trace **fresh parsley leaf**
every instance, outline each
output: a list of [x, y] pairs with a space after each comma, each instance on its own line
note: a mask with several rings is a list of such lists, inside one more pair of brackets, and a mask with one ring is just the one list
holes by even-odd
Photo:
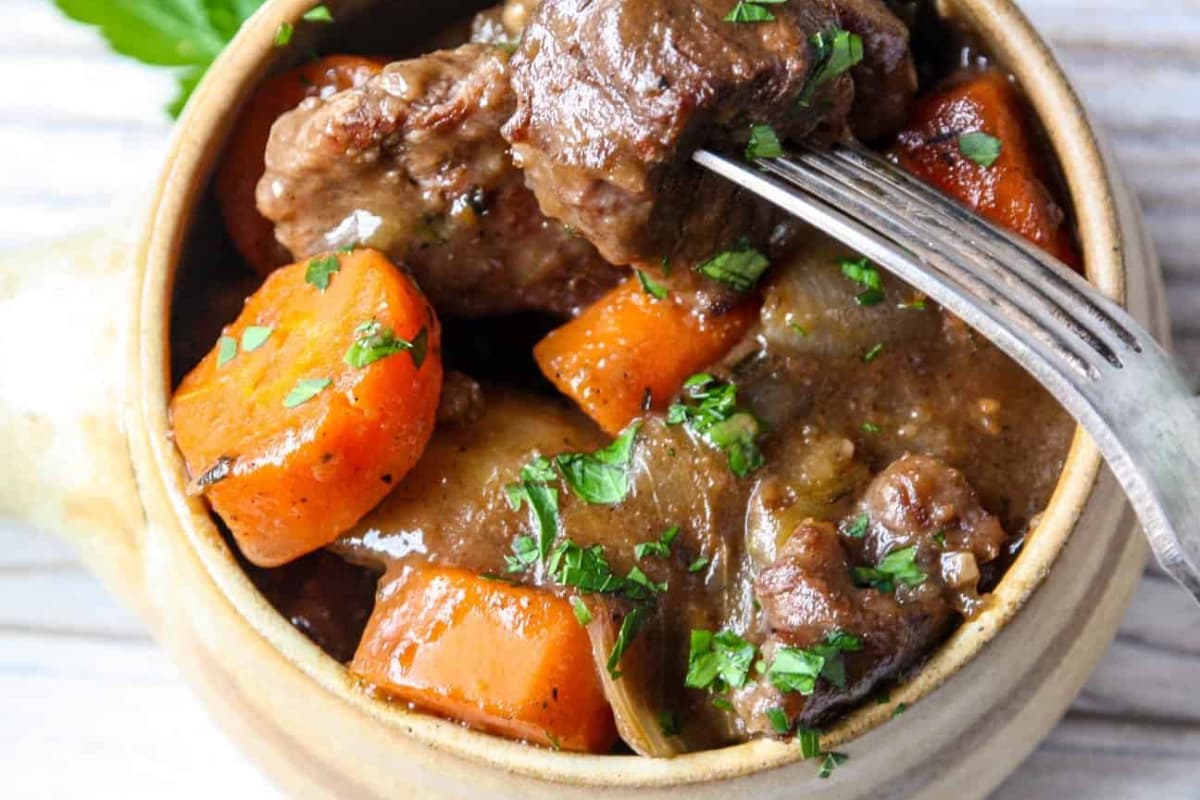
[[892, 551], [885, 556], [875, 568], [855, 567], [852, 572], [855, 582], [861, 586], [873, 588], [884, 593], [894, 593], [897, 582], [912, 587], [920, 585], [926, 580], [927, 576], [916, 563], [916, 546], [910, 546]]
[[814, 33], [809, 40], [813, 66], [798, 101], [798, 105], [803, 108], [808, 108], [819, 88], [860, 63], [863, 58], [863, 44], [859, 35], [837, 28], [826, 31]]
[[752, 288], [770, 263], [767, 257], [751, 246], [749, 240], [744, 237], [734, 243], [732, 247], [713, 256], [696, 267], [697, 271], [740, 292], [745, 292]]
[[843, 521], [841, 528], [841, 532], [845, 535], [851, 538], [860, 539], [864, 538], [870, 529], [870, 516], [866, 513], [862, 513], [848, 521]]
[[307, 22], [315, 22], [330, 23], [334, 21], [332, 14], [328, 7], [321, 3], [302, 15], [302, 19]]
[[934, 541], [936, 545], [940, 548], [944, 549], [946, 545], [946, 537], [944, 531], [939, 531], [934, 534]]
[[[531, 521], [538, 535], [534, 540], [537, 558], [508, 563], [510, 571], [519, 571], [538, 560], [545, 560], [549, 555], [554, 542], [558, 535], [558, 488], [550, 483], [556, 478], [548, 458], [540, 456], [521, 468], [520, 481], [505, 485], [506, 498], [513, 509], [518, 510], [527, 503], [532, 516]], [[517, 567], [517, 562], [523, 566]]]
[[734, 712], [734, 707], [730, 701], [724, 697], [718, 696], [714, 696], [710, 701], [712, 706], [721, 710], [728, 712]]
[[801, 755], [803, 759], [810, 759], [819, 756], [821, 752], [820, 747], [820, 743], [821, 731], [815, 729], [803, 728], [799, 728], [797, 736], [797, 742], [801, 751]]
[[784, 151], [777, 134], [770, 125], [762, 124], [751, 125], [750, 136], [745, 152], [746, 158], [750, 160], [765, 158], [772, 158], [782, 156]]
[[908, 704], [901, 702], [897, 704], [892, 713], [892, 717], [893, 719], [905, 713], [908, 709]]
[[762, 431], [758, 419], [748, 412], [738, 412], [729, 418], [711, 426], [706, 433], [706, 438], [717, 447], [726, 451], [731, 471], [738, 477], [744, 477], [765, 464], [765, 459], [755, 441]]
[[640, 561], [650, 555], [654, 555], [664, 558], [670, 557], [671, 545], [681, 532], [678, 525], [667, 528], [657, 541], [642, 542], [634, 546], [635, 557]]
[[722, 692], [730, 688], [742, 688], [746, 683], [757, 652], [756, 646], [730, 631], [713, 632], [705, 630], [692, 630], [691, 634], [687, 674], [685, 678], [685, 685], [690, 688]]
[[871, 306], [882, 302], [885, 298], [881, 274], [866, 257], [855, 260], [845, 258], [839, 259], [839, 266], [843, 275], [850, 280], [863, 287], [863, 291], [856, 296], [856, 302], [861, 306]]
[[571, 596], [570, 601], [575, 616], [580, 625], [586, 627], [592, 620], [592, 614], [583, 600], [577, 596]]
[[322, 291], [326, 290], [330, 284], [332, 275], [340, 270], [340, 260], [335, 253], [311, 259], [307, 265], [305, 277], [306, 282]]
[[687, 571], [690, 573], [696, 573], [702, 571], [709, 563], [709, 559], [705, 556], [699, 556], [688, 566]]
[[648, 273], [640, 269], [634, 269], [635, 273], [638, 278], [645, 293], [649, 295], [656, 300], [662, 300], [667, 298], [669, 293], [667, 288], [653, 279]]
[[862, 359], [864, 363], [869, 363], [877, 358], [884, 351], [884, 343], [879, 342], [867, 349], [863, 354]]
[[842, 654], [863, 649], [861, 639], [856, 635], [842, 631], [835, 631], [827, 635], [825, 642], [808, 648], [778, 647], [766, 674], [773, 685], [782, 691], [791, 691], [810, 696], [815, 689], [817, 678], [823, 678], [841, 689], [845, 687], [845, 675]]
[[701, 373], [690, 377], [684, 384], [684, 402], [671, 405], [668, 409], [667, 424], [685, 424], [697, 435], [711, 445], [726, 452], [731, 470], [739, 477], [744, 477], [764, 464], [765, 460], [757, 445], [757, 440], [762, 432], [762, 426], [751, 413], [737, 410], [737, 386], [732, 382], [717, 381], [712, 375]]
[[661, 711], [658, 717], [660, 728], [664, 736], [678, 736], [681, 732], [681, 726], [678, 712], [671, 710]]
[[967, 158], [986, 169], [994, 165], [1000, 156], [1002, 147], [999, 139], [981, 131], [961, 134], [958, 139], [958, 146], [961, 153]]
[[792, 322], [787, 325], [792, 331], [802, 338], [806, 337], [808, 335], [808, 331], [801, 325], [798, 323]]
[[772, 21], [776, 19], [773, 13], [763, 6], [785, 2], [787, 0], [738, 0], [735, 6], [723, 17], [723, 21], [737, 23], [756, 23]]
[[290, 43], [294, 35], [295, 28], [293, 23], [285, 21], [278, 26], [273, 42], [276, 47], [285, 47]]
[[221, 336], [218, 341], [217, 356], [217, 366], [222, 367], [236, 357], [238, 350], [238, 344], [235, 338], [228, 336]]
[[818, 774], [819, 778], [824, 779], [829, 778], [834, 771], [848, 760], [848, 755], [838, 752], [826, 753], [819, 769]]
[[776, 733], [780, 735], [785, 735], [789, 733], [791, 729], [791, 723], [785, 710], [781, 707], [773, 707], [766, 710], [765, 714], [772, 729]]
[[[628, 584], [642, 587], [652, 595], [666, 591], [667, 587], [667, 582], [657, 583], [651, 580], [640, 567], [634, 565], [630, 569], [625, 580]], [[629, 587], [628, 585], [625, 592], [629, 593]]]
[[649, 609], [643, 605], [636, 605], [623, 619], [606, 666], [613, 680], [619, 679], [622, 675], [617, 669], [624, 654], [649, 617]]
[[326, 378], [300, 380], [284, 399], [284, 407], [290, 409], [299, 406], [313, 399], [332, 384], [332, 379]]
[[427, 353], [428, 341], [428, 328], [422, 328], [412, 342], [406, 340], [397, 336], [392, 328], [383, 325], [376, 320], [372, 319], [357, 326], [354, 331], [355, 340], [344, 356], [345, 363], [353, 367], [361, 369], [379, 360], [404, 351], [409, 351], [415, 366], [420, 369]]
[[539, 560], [538, 542], [530, 535], [520, 535], [515, 538], [511, 546], [512, 554], [505, 556], [506, 572], [511, 574], [525, 571]]
[[876, 435], [883, 431], [879, 425], [869, 421], [862, 423], [861, 428], [865, 433]]
[[264, 344], [274, 331], [274, 327], [264, 326], [249, 326], [243, 332], [241, 342], [241, 348], [243, 352], [252, 352], [258, 349]]
[[567, 484], [577, 496], [589, 503], [611, 505], [623, 501], [629, 492], [629, 467], [632, 455], [633, 445], [640, 423], [636, 422], [629, 426], [608, 446], [589, 454], [579, 453], [562, 454], [555, 458], [555, 463]]

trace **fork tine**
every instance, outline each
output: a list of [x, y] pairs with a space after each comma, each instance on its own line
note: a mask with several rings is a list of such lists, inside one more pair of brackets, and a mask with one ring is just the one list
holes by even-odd
[[1048, 266], [1046, 254], [1023, 237], [989, 223], [937, 189], [919, 180], [894, 163], [857, 145], [843, 145], [824, 152], [812, 151], [804, 156], [808, 161], [837, 164], [842, 172], [848, 168], [863, 181], [882, 190], [898, 190], [917, 202], [923, 201], [937, 210], [931, 221], [947, 230], [951, 224], [963, 226], [977, 237], [976, 246], [986, 249], [996, 259], [1041, 290], [1055, 297], [1060, 306], [1085, 309], [1091, 319], [1102, 327], [1096, 333], [1107, 340], [1110, 333], [1117, 341], [1108, 340], [1111, 347], [1119, 351], [1118, 343], [1139, 353], [1143, 347], [1136, 334], [1118, 320], [1106, 299], [1097, 299], [1084, 279], [1064, 265], [1057, 269]]
[[1052, 321], [1048, 326], [1040, 324], [1002, 294], [991, 289], [969, 271], [922, 259], [916, 251], [928, 249], [911, 235], [892, 236], [875, 230], [866, 220], [861, 221], [830, 202], [813, 176], [803, 173], [797, 174], [795, 184], [764, 174], [743, 163], [705, 151], [699, 151], [693, 156], [697, 162], [772, 202], [852, 247], [940, 302], [959, 316], [975, 319], [982, 315], [989, 323], [985, 332], [1005, 350], [1022, 362], [1039, 360], [1053, 368], [1055, 374], [1045, 374], [1039, 377], [1064, 389], [1072, 382], [1061, 373], [1069, 371], [1085, 381], [1095, 381], [1099, 375], [1091, 351], [1080, 352], [1074, 345], [1073, 337]]
[[1014, 301], [1022, 315], [1040, 326], [1049, 327], [1054, 324], [1066, 328], [1111, 366], [1121, 368], [1122, 362], [1118, 354], [1123, 342], [1106, 335], [1105, 328], [1090, 325], [1073, 314], [1064, 303], [1047, 293], [1038, 282], [1025, 278], [978, 241], [965, 239], [961, 231], [939, 222], [944, 212], [941, 206], [950, 202], [940, 195], [936, 197], [939, 206], [934, 206], [925, 198], [901, 197], [906, 204], [902, 210], [895, 209], [896, 192], [887, 185], [864, 183], [856, 170], [852, 172], [814, 152], [797, 159], [778, 158], [760, 164], [767, 171], [795, 181], [802, 173], [823, 193], [853, 207], [852, 215], [884, 227], [893, 238], [917, 241], [919, 245], [907, 244], [919, 252], [925, 260], [949, 270], [966, 270], [997, 293]]

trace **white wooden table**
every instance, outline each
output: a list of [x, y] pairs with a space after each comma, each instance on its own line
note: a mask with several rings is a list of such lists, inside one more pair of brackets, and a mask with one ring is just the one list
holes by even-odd
[[[218, 733], [173, 667], [136, 622], [83, 571], [70, 549], [50, 536], [0, 522], [0, 796], [7, 798], [276, 798], [276, 790]], [[98, 37], [59, 18], [48, 0], [4, 0], [0, 62], [0, 251], [38, 244], [117, 218], [138, 188], [148, 185], [165, 150], [170, 128], [161, 111], [172, 91], [169, 77], [108, 55]], [[1059, 49], [1062, 59], [1113, 141], [1126, 172], [1140, 193], [1164, 266], [1178, 352], [1193, 369], [1200, 368], [1200, 0], [1024, 0], [1023, 4]], [[1021, 769], [995, 794], [997, 800], [1052, 798], [1195, 800], [1200, 794], [1200, 611], [1153, 568], [1149, 568], [1116, 640], [1066, 718]]]

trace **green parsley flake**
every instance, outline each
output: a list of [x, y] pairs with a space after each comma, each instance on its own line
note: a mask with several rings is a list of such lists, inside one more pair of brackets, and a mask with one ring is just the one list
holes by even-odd
[[808, 333], [807, 329], [798, 323], [792, 322], [788, 323], [788, 327], [801, 338], [807, 337]]
[[331, 254], [311, 259], [307, 265], [305, 277], [306, 282], [322, 291], [326, 290], [330, 284], [332, 275], [340, 270], [340, 261], [337, 255]]
[[671, 405], [667, 413], [667, 424], [686, 424], [690, 430], [711, 445], [725, 452], [732, 472], [739, 477], [744, 477], [764, 464], [765, 460], [757, 445], [757, 440], [763, 431], [758, 419], [748, 412], [737, 410], [737, 387], [735, 383], [717, 381], [712, 375], [701, 373], [688, 378], [683, 388], [685, 402]]
[[663, 300], [668, 297], [669, 293], [667, 288], [653, 279], [649, 274], [644, 271], [639, 269], [634, 269], [635, 273], [638, 278], [645, 293], [649, 295], [656, 300]]
[[999, 158], [1001, 151], [1001, 141], [997, 138], [981, 131], [961, 134], [958, 139], [958, 147], [961, 153], [967, 158], [986, 169], [991, 167]]
[[238, 350], [238, 345], [237, 340], [232, 337], [226, 336], [221, 336], [218, 341], [217, 356], [217, 367], [222, 367], [228, 363], [236, 357]]
[[294, 25], [289, 22], [283, 22], [278, 27], [274, 39], [274, 43], [276, 47], [284, 47], [291, 43], [294, 33]]
[[752, 247], [748, 239], [742, 237], [730, 249], [720, 252], [697, 266], [696, 270], [712, 279], [725, 284], [737, 291], [744, 292], [752, 288], [770, 263], [767, 257]]
[[697, 573], [705, 569], [709, 563], [708, 557], [704, 556], [699, 556], [688, 566], [687, 571], [690, 573]]
[[613, 648], [607, 662], [607, 669], [612, 679], [617, 681], [621, 676], [621, 672], [617, 669], [624, 654], [646, 621], [649, 615], [649, 609], [643, 605], [636, 605], [623, 619]]
[[537, 531], [537, 538], [519, 537], [513, 543], [514, 554], [506, 559], [508, 572], [520, 572], [540, 560], [546, 559], [558, 534], [558, 488], [549, 483], [556, 478], [549, 460], [540, 456], [521, 468], [519, 481], [505, 485], [505, 495], [511, 507], [516, 511], [527, 503], [530, 509], [532, 522]]
[[734, 707], [730, 701], [724, 697], [718, 696], [714, 696], [710, 701], [712, 706], [721, 710], [728, 712], [734, 712]]
[[834, 771], [848, 760], [848, 755], [838, 752], [826, 753], [818, 772], [819, 779], [828, 779]]
[[765, 158], [773, 158], [782, 156], [784, 152], [777, 134], [770, 125], [762, 124], [751, 125], [750, 136], [745, 152], [746, 158], [750, 160]]
[[634, 551], [636, 559], [641, 560], [651, 555], [655, 555], [664, 558], [670, 557], [671, 545], [681, 532], [678, 525], [667, 528], [657, 541], [642, 542], [634, 546]]
[[864, 363], [869, 363], [874, 360], [883, 352], [885, 345], [881, 342], [874, 345], [864, 352], [862, 359]]
[[808, 695], [813, 693], [818, 678], [823, 678], [839, 688], [845, 688], [845, 678], [843, 653], [862, 650], [862, 641], [858, 636], [844, 631], [835, 631], [827, 635], [825, 642], [808, 648], [781, 647], [776, 650], [771, 664], [767, 669], [767, 676], [777, 689]]
[[946, 545], [946, 537], [943, 531], [939, 531], [934, 534], [934, 541], [936, 545], [940, 548], [944, 549]]
[[326, 5], [321, 3], [302, 15], [302, 19], [307, 22], [313, 22], [330, 23], [334, 21], [333, 15]]
[[765, 714], [774, 732], [780, 735], [785, 735], [789, 733], [791, 729], [791, 723], [785, 710], [781, 707], [773, 707], [766, 710]]
[[814, 33], [809, 39], [810, 48], [813, 58], [813, 68], [811, 74], [802, 91], [797, 104], [803, 108], [808, 108], [819, 88], [855, 66], [862, 61], [864, 53], [862, 40], [858, 35], [835, 27], [829, 31]]
[[264, 344], [274, 331], [274, 327], [264, 326], [249, 326], [243, 332], [241, 342], [241, 348], [243, 352], [252, 352], [258, 349]]
[[871, 422], [864, 422], [861, 427], [864, 432], [869, 434], [876, 435], [882, 432], [881, 426]]
[[916, 563], [916, 546], [910, 546], [889, 552], [875, 568], [863, 567], [855, 567], [852, 571], [853, 578], [858, 585], [873, 588], [884, 593], [894, 593], [897, 582], [913, 588], [926, 580], [927, 576]]
[[755, 659], [757, 648], [731, 631], [712, 632], [705, 630], [691, 630], [688, 666], [685, 684], [688, 688], [705, 689], [716, 692], [722, 692], [730, 688], [742, 688], [747, 682], [750, 669]]
[[622, 502], [629, 493], [629, 470], [634, 442], [640, 423], [636, 422], [627, 428], [608, 446], [589, 454], [579, 453], [562, 454], [555, 458], [555, 464], [568, 485], [577, 496], [589, 503], [611, 505]]
[[846, 278], [863, 287], [863, 291], [856, 296], [857, 304], [864, 307], [878, 304], [885, 299], [881, 274], [866, 257], [855, 260], [845, 258], [839, 259], [838, 263], [842, 273]]
[[573, 596], [569, 599], [576, 618], [580, 625], [586, 627], [592, 620], [592, 616], [590, 611], [582, 599], [577, 596]]
[[428, 348], [428, 328], [422, 328], [411, 342], [396, 336], [394, 330], [373, 319], [357, 326], [354, 332], [355, 340], [344, 356], [345, 363], [360, 370], [375, 362], [395, 354], [406, 351], [410, 352], [414, 365], [420, 370], [426, 357]]
[[544, 729], [544, 732], [548, 740], [553, 751], [561, 751], [562, 748], [560, 740], [552, 733], [548, 730]]
[[319, 378], [315, 379], [301, 379], [284, 399], [284, 407], [289, 409], [297, 407], [313, 399], [332, 384], [332, 379], [326, 378]]
[[774, 21], [776, 19], [773, 13], [763, 6], [786, 2], [786, 0], [738, 0], [735, 6], [723, 17], [723, 21], [737, 23], [757, 23]]
[[820, 745], [820, 739], [822, 732], [816, 729], [800, 728], [797, 734], [797, 742], [800, 748], [802, 759], [808, 759], [815, 758], [821, 754]]
[[864, 538], [870, 527], [870, 516], [866, 513], [861, 513], [847, 522], [844, 521], [841, 528], [841, 532], [845, 535], [851, 538], [860, 539]]
[[678, 712], [671, 710], [659, 712], [658, 719], [660, 728], [664, 736], [670, 737], [679, 735], [681, 732], [681, 726]]
[[897, 704], [893, 711], [892, 716], [893, 719], [905, 713], [908, 709], [908, 705], [902, 702]]

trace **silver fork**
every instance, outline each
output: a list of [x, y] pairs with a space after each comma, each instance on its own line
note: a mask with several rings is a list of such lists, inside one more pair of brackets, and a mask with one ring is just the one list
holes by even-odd
[[701, 149], [693, 160], [833, 236], [928, 295], [989, 338], [1038, 379], [1089, 432], [1128, 495], [1160, 564], [1200, 602], [1200, 405], [1167, 354], [1131, 316], [1064, 265], [1020, 237], [1003, 230], [879, 156], [856, 146], [840, 145], [828, 150], [803, 150], [790, 157], [762, 159], [750, 164]]

